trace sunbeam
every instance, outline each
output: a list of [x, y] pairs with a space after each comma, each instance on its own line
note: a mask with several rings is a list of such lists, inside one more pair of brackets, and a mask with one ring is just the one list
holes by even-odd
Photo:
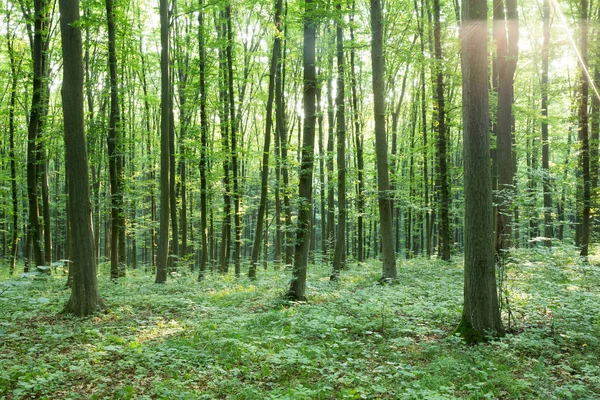
[[564, 25], [570, 42], [578, 58], [580, 64], [597, 98], [600, 100], [600, 94], [597, 87], [590, 74], [589, 70], [586, 65], [573, 37], [571, 30], [565, 16], [564, 15], [561, 10], [557, 0], [550, 0], [552, 3], [554, 9], [559, 17], [561, 21]]

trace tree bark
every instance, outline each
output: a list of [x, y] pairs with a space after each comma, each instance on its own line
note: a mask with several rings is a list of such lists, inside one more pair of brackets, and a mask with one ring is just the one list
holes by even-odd
[[450, 219], [449, 215], [450, 209], [450, 192], [448, 180], [447, 153], [447, 138], [444, 86], [443, 59], [441, 40], [440, 0], [434, 0], [434, 42], [436, 63], [435, 65], [436, 89], [434, 103], [434, 114], [437, 124], [435, 125], [437, 133], [436, 147], [437, 149], [437, 182], [439, 198], [438, 202], [439, 222], [440, 258], [445, 261], [450, 261], [451, 253], [451, 240]]
[[[44, 107], [47, 102], [43, 99], [48, 95], [45, 80], [46, 72], [46, 63], [47, 33], [46, 34], [48, 16], [47, 5], [44, 0], [34, 0], [34, 33], [32, 47], [33, 71], [33, 91], [28, 129], [27, 158], [27, 166], [26, 170], [29, 212], [28, 241], [30, 245], [25, 247], [33, 250], [33, 257], [36, 265], [44, 265], [45, 261], [43, 235], [43, 229], [40, 217], [38, 190], [38, 164], [40, 160], [38, 142], [43, 123]], [[26, 258], [30, 258], [29, 251], [26, 251]]]
[[310, 240], [312, 205], [312, 184], [314, 157], [314, 144], [316, 121], [316, 84], [315, 49], [316, 33], [314, 15], [315, 3], [311, 0], [305, 0], [304, 21], [303, 76], [304, 86], [303, 96], [304, 114], [302, 156], [299, 174], [299, 204], [294, 263], [291, 282], [286, 298], [295, 301], [306, 301], [306, 278]]
[[[336, 29], [337, 74], [336, 113], [337, 139], [337, 150], [338, 186], [338, 212], [337, 231], [332, 269], [331, 280], [337, 280], [341, 269], [343, 268], [345, 248], [346, 232], [346, 160], [346, 136], [345, 113], [345, 76], [344, 53], [343, 47], [344, 43], [341, 22], [338, 22]], [[341, 1], [338, 1], [336, 7], [339, 16], [341, 17]]]
[[581, 148], [580, 155], [580, 166], [582, 174], [583, 196], [581, 215], [581, 235], [580, 244], [581, 248], [580, 255], [585, 258], [588, 256], [591, 220], [591, 183], [590, 160], [589, 126], [588, 106], [589, 84], [586, 73], [588, 66], [588, 0], [581, 0], [581, 53], [582, 69], [580, 77], [581, 91], [579, 109], [579, 139]]
[[204, 16], [203, 12], [204, 0], [199, 0], [199, 13], [198, 18], [199, 28], [199, 59], [200, 113], [201, 146], [200, 153], [200, 171], [201, 189], [200, 193], [201, 199], [200, 211], [201, 247], [201, 255], [198, 280], [203, 280], [207, 266], [209, 253], [207, 233], [207, 214], [208, 210], [207, 203], [207, 179], [206, 174], [208, 166], [207, 164], [208, 148], [208, 119], [206, 109], [207, 98], [206, 85], [206, 54], [204, 34]]
[[160, 214], [159, 239], [156, 265], [157, 263], [155, 283], [166, 283], [167, 279], [167, 267], [169, 248], [169, 213], [170, 191], [170, 142], [169, 140], [172, 108], [171, 99], [170, 65], [169, 0], [160, 0], [161, 49], [161, 118], [160, 141]]
[[477, 342], [485, 340], [485, 335], [498, 336], [504, 333], [500, 315], [495, 274], [494, 240], [490, 159], [488, 91], [488, 70], [487, 41], [482, 39], [487, 37], [487, 0], [463, 0], [463, 15], [461, 27], [462, 56], [463, 118], [465, 225], [464, 288], [464, 305], [462, 319], [456, 331], [468, 342]]
[[110, 91], [110, 105], [108, 143], [110, 194], [111, 211], [110, 215], [111, 227], [111, 264], [110, 275], [113, 280], [125, 275], [125, 254], [118, 254], [125, 249], [120, 240], [121, 230], [124, 234], [124, 224], [120, 224], [124, 220], [123, 167], [123, 142], [121, 130], [118, 89], [115, 24], [114, 17], [114, 0], [106, 0], [107, 23], [108, 31], [108, 56]]
[[512, 140], [513, 115], [512, 111], [514, 78], [518, 55], [518, 39], [519, 31], [517, 5], [517, 0], [494, 0], [494, 34], [497, 48], [498, 92], [498, 101], [496, 129], [497, 142], [496, 151], [498, 170], [498, 190], [496, 228], [496, 248], [498, 252], [507, 250], [511, 245], [511, 206], [515, 191]]
[[[263, 153], [261, 171], [261, 189], [260, 202], [258, 211], [254, 241], [252, 251], [252, 259], [248, 274], [249, 279], [255, 279], [258, 260], [260, 254], [260, 250], [264, 227], [264, 222], [267, 204], [269, 165], [270, 146], [271, 140], [273, 101], [274, 103], [275, 82], [277, 70], [277, 65], [279, 61], [279, 55], [281, 51], [281, 26], [282, 0], [276, 0], [274, 23], [277, 28], [274, 37], [274, 41], [269, 71], [269, 76], [268, 97], [266, 107], [266, 122]], [[265, 251], [265, 260], [267, 255]]]
[[388, 149], [386, 135], [384, 77], [383, 34], [383, 20], [381, 0], [371, 0], [371, 18], [372, 40], [371, 53], [374, 102], [374, 112], [377, 167], [378, 197], [382, 251], [382, 281], [395, 281], [397, 277], [396, 263], [393, 238], [392, 205], [389, 178], [389, 167], [387, 153]]
[[549, 149], [548, 126], [548, 73], [549, 61], [550, 39], [550, 7], [549, 0], [544, 0], [543, 7], [543, 32], [544, 40], [542, 50], [541, 104], [542, 120], [541, 129], [542, 151], [543, 187], [544, 217], [544, 243], [546, 247], [551, 247], [554, 234], [553, 231], [552, 210], [551, 179], [549, 167], [549, 160], [550, 154]]
[[84, 128], [83, 82], [82, 44], [79, 23], [79, 2], [75, 0], [59, 0], [63, 61], [63, 82], [62, 95], [64, 122], [65, 164], [68, 183], [68, 215], [73, 237], [77, 238], [77, 244], [71, 247], [71, 262], [72, 275], [71, 296], [65, 307], [66, 312], [79, 316], [87, 316], [98, 310], [103, 305], [99, 296], [96, 272], [96, 256], [91, 214], [92, 209], [89, 188], [87, 149]]
[[16, 262], [18, 250], [19, 233], [18, 218], [18, 200], [15, 153], [15, 109], [17, 93], [17, 85], [18, 81], [17, 70], [14, 48], [14, 36], [11, 36], [7, 29], [6, 36], [11, 73], [10, 95], [9, 108], [9, 149], [10, 171], [11, 187], [12, 209], [12, 235], [10, 245], [10, 250], [9, 271], [10, 275], [14, 274], [16, 266]]

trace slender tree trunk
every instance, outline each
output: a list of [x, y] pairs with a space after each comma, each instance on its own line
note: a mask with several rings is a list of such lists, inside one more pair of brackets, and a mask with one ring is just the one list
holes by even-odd
[[206, 109], [207, 98], [206, 85], [206, 55], [204, 33], [204, 15], [203, 11], [204, 4], [204, 0], [199, 0], [199, 13], [198, 18], [199, 28], [199, 60], [200, 112], [201, 145], [200, 154], [200, 171], [201, 189], [200, 193], [201, 199], [200, 212], [201, 246], [201, 255], [198, 280], [203, 280], [207, 266], [209, 253], [207, 233], [207, 214], [208, 210], [207, 205], [207, 179], [206, 174], [207, 170], [208, 142], [208, 119]]
[[[255, 279], [263, 232], [264, 222], [267, 204], [269, 165], [270, 144], [271, 140], [273, 101], [274, 101], [275, 81], [281, 48], [281, 36], [280, 22], [282, 7], [282, 0], [277, 0], [275, 10], [274, 22], [277, 27], [277, 31], [275, 34], [269, 72], [269, 76], [268, 97], [266, 107], [266, 122], [263, 153], [261, 172], [261, 190], [260, 203], [258, 211], [254, 242], [252, 250], [252, 259], [248, 274], [250, 279]], [[269, 256], [265, 250], [265, 259]]]
[[581, 47], [582, 69], [580, 78], [581, 88], [581, 95], [579, 107], [579, 138], [581, 147], [580, 156], [580, 164], [582, 172], [583, 198], [581, 215], [581, 256], [587, 259], [589, 246], [591, 218], [591, 183], [590, 160], [590, 150], [588, 120], [588, 104], [589, 84], [586, 72], [588, 65], [588, 0], [581, 0]]
[[62, 96], [64, 120], [65, 165], [68, 184], [68, 214], [72, 233], [77, 239], [77, 246], [72, 246], [71, 263], [72, 275], [71, 296], [65, 307], [66, 312], [79, 316], [87, 316], [98, 310], [102, 305], [98, 290], [96, 271], [95, 248], [91, 214], [92, 209], [89, 188], [87, 149], [84, 128], [82, 44], [79, 20], [79, 2], [75, 0], [59, 0], [63, 59], [63, 81]]
[[549, 167], [549, 155], [548, 120], [548, 74], [549, 60], [550, 38], [550, 7], [549, 0], [544, 0], [543, 7], [543, 32], [544, 40], [542, 50], [542, 73], [541, 102], [542, 122], [541, 126], [542, 154], [543, 184], [544, 214], [544, 243], [546, 247], [551, 247], [554, 234], [553, 232], [552, 209], [551, 179]]
[[[337, 135], [337, 155], [338, 181], [338, 214], [337, 233], [334, 252], [332, 273], [330, 279], [335, 281], [339, 276], [340, 271], [343, 267], [345, 248], [346, 230], [346, 142], [345, 107], [345, 76], [344, 53], [343, 47], [344, 43], [342, 25], [338, 23], [336, 29], [337, 74], [336, 113]], [[342, 11], [340, 0], [337, 1], [336, 8], [340, 16]]]
[[451, 252], [450, 251], [451, 238], [450, 221], [450, 192], [448, 180], [447, 153], [447, 138], [444, 85], [443, 56], [441, 42], [440, 0], [434, 0], [434, 42], [436, 63], [435, 65], [436, 89], [434, 103], [434, 115], [437, 123], [435, 125], [437, 133], [437, 139], [436, 143], [437, 153], [437, 161], [436, 165], [437, 173], [439, 226], [440, 254], [440, 258], [445, 261], [450, 261]]
[[350, 56], [350, 70], [351, 78], [352, 104], [356, 155], [357, 173], [357, 210], [358, 214], [357, 219], [357, 261], [362, 263], [365, 259], [364, 242], [364, 229], [365, 197], [364, 166], [363, 143], [359, 113], [357, 88], [358, 84], [355, 69], [356, 62], [355, 60], [356, 56], [354, 30], [353, 26], [355, 7], [355, 3], [353, 0], [352, 5], [352, 12], [350, 16], [350, 33], [352, 46]]
[[334, 146], [335, 108], [333, 94], [333, 47], [335, 43], [335, 35], [331, 34], [330, 29], [327, 29], [327, 35], [331, 40], [330, 45], [332, 49], [328, 53], [328, 66], [330, 73], [327, 83], [327, 111], [328, 129], [327, 152], [327, 161], [326, 161], [327, 175], [327, 254], [330, 254], [330, 251], [333, 247], [335, 235], [335, 193], [333, 181], [334, 181]]
[[16, 266], [16, 262], [18, 250], [19, 233], [18, 216], [18, 200], [15, 153], [15, 108], [17, 93], [17, 85], [18, 81], [16, 61], [14, 51], [14, 40], [7, 29], [6, 34], [11, 73], [11, 79], [9, 109], [9, 149], [10, 171], [11, 187], [12, 209], [12, 236], [10, 246], [10, 252], [9, 271], [10, 275], [14, 274]]
[[513, 164], [512, 136], [513, 116], [512, 110], [513, 96], [513, 83], [518, 55], [518, 17], [516, 0], [494, 0], [494, 32], [497, 50], [498, 90], [498, 105], [496, 123], [497, 144], [496, 149], [498, 172], [498, 198], [496, 236], [496, 248], [498, 252], [508, 249], [511, 245], [511, 212], [514, 193], [514, 178], [515, 172]]
[[371, 18], [372, 40], [371, 53], [373, 84], [375, 130], [377, 165], [378, 196], [381, 238], [382, 244], [382, 280], [389, 281], [395, 281], [397, 277], [395, 254], [393, 238], [392, 205], [389, 178], [389, 167], [387, 154], [388, 150], [386, 134], [385, 115], [384, 70], [383, 41], [383, 20], [381, 0], [371, 0]]
[[468, 342], [478, 342], [486, 339], [484, 335], [498, 336], [503, 334], [504, 330], [500, 316], [495, 274], [495, 261], [490, 156], [488, 90], [488, 71], [487, 40], [481, 40], [487, 36], [487, 0], [463, 0], [463, 14], [461, 30], [462, 53], [463, 119], [465, 221], [464, 304], [462, 319], [456, 331]]
[[170, 143], [169, 139], [171, 120], [171, 90], [170, 65], [169, 0], [160, 0], [161, 45], [161, 111], [160, 182], [160, 216], [159, 237], [155, 283], [166, 283], [167, 277], [167, 267], [169, 248], [169, 213], [170, 191]]
[[[43, 32], [47, 29], [48, 6], [44, 0], [34, 0], [34, 33], [32, 47], [33, 69], [33, 91], [28, 129], [27, 160], [27, 185], [29, 212], [28, 241], [33, 251], [33, 257], [36, 265], [44, 265], [45, 259], [43, 244], [43, 228], [40, 219], [38, 192], [38, 174], [39, 152], [38, 140], [43, 124], [44, 107], [46, 92], [45, 76], [46, 62], [47, 33]], [[30, 255], [28, 250], [26, 254], [29, 259]]]
[[123, 177], [122, 164], [123, 150], [121, 133], [117, 76], [116, 39], [113, 3], [114, 0], [106, 0], [105, 4], [107, 13], [108, 39], [108, 58], [110, 82], [110, 111], [109, 120], [108, 145], [110, 188], [110, 199], [111, 211], [110, 215], [111, 227], [110, 237], [111, 243], [111, 265], [110, 274], [112, 279], [116, 279], [124, 274], [125, 268], [125, 264], [120, 264], [121, 256], [119, 255], [120, 245], [120, 231], [125, 228], [120, 223], [124, 212], [123, 201]]
[[315, 60], [316, 22], [313, 18], [315, 3], [311, 0], [305, 0], [304, 21], [304, 30], [303, 65], [304, 96], [303, 101], [305, 118], [302, 147], [302, 157], [299, 175], [299, 199], [298, 222], [296, 232], [296, 240], [294, 262], [290, 287], [286, 297], [295, 301], [306, 301], [306, 278], [310, 241], [312, 205], [312, 184], [314, 157], [314, 144], [316, 120], [316, 106], [315, 102], [316, 92], [316, 73]]

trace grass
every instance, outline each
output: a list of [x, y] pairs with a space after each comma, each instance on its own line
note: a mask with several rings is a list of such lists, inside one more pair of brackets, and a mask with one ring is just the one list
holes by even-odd
[[510, 302], [502, 309], [506, 327], [510, 319], [510, 332], [504, 338], [479, 346], [467, 346], [451, 333], [460, 320], [462, 297], [462, 269], [460, 263], [447, 264], [421, 259], [404, 262], [399, 271], [399, 285], [385, 286], [376, 285], [380, 267], [376, 262], [344, 269], [339, 282], [331, 284], [327, 266], [310, 266], [307, 304], [287, 304], [281, 301], [290, 277], [287, 271], [260, 271], [258, 282], [210, 274], [204, 282], [197, 283], [194, 276], [180, 276], [163, 285], [154, 285], [153, 278], [135, 270], [116, 284], [107, 279], [108, 273], [101, 269], [100, 291], [108, 307], [107, 312], [83, 320], [59, 314], [70, 293], [64, 287], [66, 277], [58, 273], [44, 279], [33, 276], [9, 279], [4, 268], [0, 284], [0, 324], [0, 398], [139, 399], [391, 399], [591, 399], [600, 397], [600, 269], [592, 257], [590, 265], [578, 265], [572, 248], [559, 248], [550, 253], [544, 249], [515, 252], [504, 270], [506, 278], [503, 290]]

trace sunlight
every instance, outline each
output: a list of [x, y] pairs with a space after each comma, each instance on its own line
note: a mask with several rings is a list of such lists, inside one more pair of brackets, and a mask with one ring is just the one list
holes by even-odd
[[600, 100], [600, 94], [590, 74], [589, 70], [585, 64], [582, 56], [578, 48], [573, 36], [572, 31], [558, 3], [558, 0], [550, 0], [555, 11], [560, 18], [561, 22], [564, 27], [570, 42], [578, 58], [580, 64], [597, 98]]

